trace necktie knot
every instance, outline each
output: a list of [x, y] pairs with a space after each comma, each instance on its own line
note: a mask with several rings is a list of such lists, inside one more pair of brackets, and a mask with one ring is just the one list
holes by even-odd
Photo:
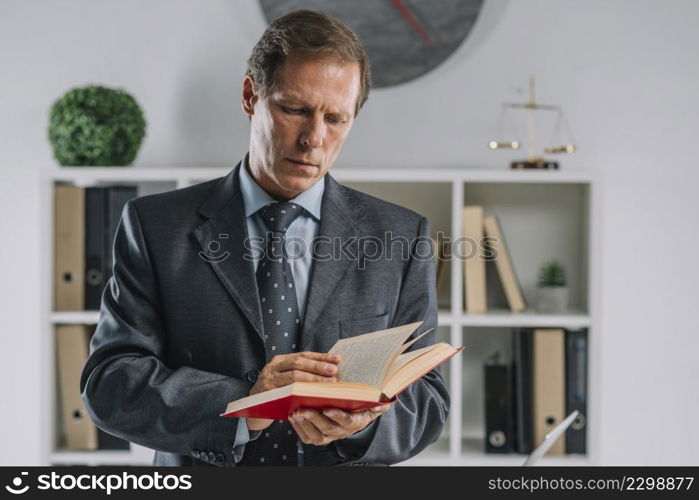
[[285, 233], [293, 221], [302, 214], [303, 208], [299, 205], [292, 202], [281, 202], [268, 205], [260, 209], [259, 213], [266, 226], [269, 231], [279, 233]]

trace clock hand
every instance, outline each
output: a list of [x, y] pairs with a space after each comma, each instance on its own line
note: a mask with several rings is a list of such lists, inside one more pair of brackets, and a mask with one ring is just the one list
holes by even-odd
[[416, 32], [430, 48], [434, 51], [436, 50], [436, 45], [429, 36], [425, 29], [420, 25], [401, 0], [391, 0], [391, 2], [408, 22], [411, 26]]

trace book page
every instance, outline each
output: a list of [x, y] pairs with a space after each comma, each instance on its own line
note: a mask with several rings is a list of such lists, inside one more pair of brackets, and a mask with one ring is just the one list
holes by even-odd
[[416, 351], [405, 352], [398, 356], [395, 360], [391, 365], [389, 370], [385, 377], [386, 380], [390, 380], [393, 375], [401, 368], [414, 359], [420, 356], [425, 354], [433, 349], [435, 345], [431, 345], [415, 350]]
[[417, 336], [408, 342], [406, 342], [401, 346], [400, 353], [405, 353], [410, 346], [411, 346], [419, 340], [425, 335], [433, 330], [435, 328], [430, 328]]
[[391, 398], [447, 359], [461, 350], [463, 348], [455, 349], [447, 343], [439, 343], [431, 346], [427, 349], [421, 349], [414, 352], [421, 352], [421, 354], [412, 358], [395, 371], [384, 385], [383, 390], [386, 397]]
[[422, 322], [410, 324], [339, 340], [330, 350], [329, 353], [342, 355], [342, 359], [338, 366], [338, 381], [360, 383], [380, 388], [391, 363], [400, 352], [404, 342]]

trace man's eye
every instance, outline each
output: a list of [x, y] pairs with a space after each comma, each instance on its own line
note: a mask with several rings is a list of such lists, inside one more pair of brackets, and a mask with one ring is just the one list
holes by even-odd
[[283, 111], [290, 114], [299, 114], [303, 112], [303, 109], [284, 107], [283, 106]]
[[329, 123], [334, 124], [339, 124], [343, 122], [338, 118], [338, 117], [330, 115], [331, 116], [327, 116], [326, 119]]

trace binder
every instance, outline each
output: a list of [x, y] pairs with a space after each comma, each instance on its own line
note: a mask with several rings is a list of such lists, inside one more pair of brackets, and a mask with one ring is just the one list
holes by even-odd
[[80, 395], [79, 382], [82, 369], [88, 357], [88, 350], [90, 335], [90, 327], [86, 325], [57, 325], [56, 330], [57, 362], [61, 405], [61, 411], [66, 439], [67, 448], [73, 450], [98, 450], [98, 435], [96, 426], [90, 419]]
[[500, 353], [496, 352], [484, 362], [485, 398], [485, 425], [486, 429], [485, 444], [485, 453], [511, 453], [514, 449], [514, 421], [513, 392], [510, 366], [500, 360]]
[[86, 239], [85, 250], [86, 258], [85, 281], [85, 308], [89, 310], [98, 310], [101, 302], [101, 293], [106, 282], [103, 273], [104, 264], [103, 260], [106, 251], [104, 247], [106, 239], [104, 235], [105, 201], [105, 188], [99, 187], [88, 187], [85, 193], [85, 223]]
[[97, 427], [90, 418], [81, 397], [79, 383], [82, 370], [88, 358], [90, 338], [94, 330], [94, 326], [88, 325], [57, 325], [56, 331], [57, 368], [58, 374], [61, 412], [66, 440], [66, 447], [71, 450], [122, 449], [129, 449], [129, 442], [108, 433]]
[[85, 249], [86, 257], [85, 286], [85, 307], [90, 310], [96, 310], [100, 308], [102, 294], [107, 283], [112, 274], [112, 261], [113, 241], [123, 208], [128, 200], [135, 197], [137, 192], [135, 187], [123, 186], [112, 186], [108, 187], [95, 187], [86, 189], [85, 223], [86, 227], [86, 245]]
[[55, 185], [54, 190], [54, 311], [76, 311], [85, 309], [85, 285], [84, 281], [85, 263], [85, 232], [84, 223], [85, 201], [85, 193], [83, 188], [65, 185]]
[[464, 259], [465, 307], [467, 314], [478, 314], [485, 313], [487, 309], [486, 286], [486, 272], [482, 249], [483, 235], [483, 206], [466, 206], [463, 210], [463, 237], [467, 243], [463, 248]]
[[583, 328], [575, 330], [567, 330], [566, 335], [566, 414], [569, 414], [575, 410], [579, 410], [579, 414], [566, 433], [566, 453], [577, 453], [582, 454], [586, 453], [587, 417], [587, 372], [588, 352], [587, 329]]
[[107, 189], [106, 209], [105, 234], [106, 240], [104, 246], [105, 252], [105, 256], [103, 272], [106, 285], [112, 275], [113, 259], [113, 246], [114, 240], [124, 206], [126, 205], [127, 201], [137, 196], [137, 191], [136, 187], [124, 186], [113, 186]]
[[525, 308], [525, 304], [520, 285], [514, 270], [509, 252], [497, 217], [495, 216], [488, 216], [483, 218], [485, 235], [489, 238], [488, 244], [497, 254], [495, 261], [495, 265], [511, 311], [514, 312], [522, 312]]
[[[563, 329], [535, 329], [533, 335], [533, 405], [534, 443], [537, 445], [544, 440], [546, 434], [550, 431], [565, 418], [565, 333]], [[548, 454], [560, 454], [565, 453], [565, 439], [560, 437], [549, 450]]]
[[528, 454], [533, 451], [532, 390], [532, 329], [514, 329], [512, 333], [513, 353], [513, 366], [515, 401], [515, 451], [522, 454]]

